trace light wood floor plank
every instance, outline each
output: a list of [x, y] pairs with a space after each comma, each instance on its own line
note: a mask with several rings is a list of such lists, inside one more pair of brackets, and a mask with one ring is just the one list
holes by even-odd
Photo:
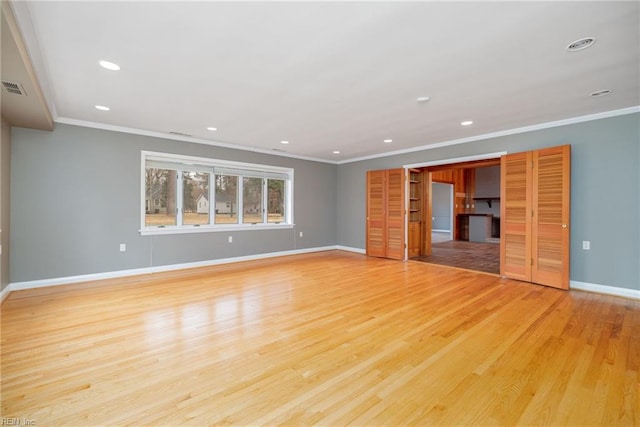
[[338, 251], [333, 251], [103, 281], [14, 292], [2, 303], [1, 372], [2, 417], [29, 419], [40, 425], [104, 426], [119, 425], [327, 425], [640, 425], [640, 301], [573, 291], [568, 292], [430, 264], [384, 260]]

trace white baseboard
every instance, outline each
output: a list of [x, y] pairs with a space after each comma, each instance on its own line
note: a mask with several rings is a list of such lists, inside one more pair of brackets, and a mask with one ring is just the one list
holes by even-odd
[[141, 268], [139, 269], [133, 269], [90, 274], [64, 277], [29, 281], [11, 283], [9, 286], [12, 291], [30, 289], [53, 286], [64, 285], [106, 279], [116, 278], [146, 274], [151, 274], [152, 272], [150, 268]]
[[352, 252], [360, 254], [366, 254], [366, 250], [364, 249], [357, 248], [338, 245], [335, 248], [335, 249], [345, 251]]
[[155, 273], [185, 269], [210, 266], [263, 259], [285, 256], [325, 251], [336, 250], [336, 246], [327, 246], [323, 247], [319, 247], [303, 249], [291, 250], [276, 252], [252, 255], [212, 260], [197, 262], [150, 267], [150, 273]]
[[579, 290], [602, 294], [612, 295], [617, 296], [635, 299], [640, 299], [640, 290], [636, 290], [618, 287], [609, 286], [576, 281], [570, 280], [570, 289], [575, 290]]
[[9, 294], [11, 291], [11, 284], [8, 284], [5, 288], [0, 291], [0, 303], [2, 303]]
[[451, 233], [451, 230], [437, 229], [432, 229], [432, 232], [447, 233]]
[[[332, 246], [319, 247], [284, 251], [221, 259], [143, 268], [73, 276], [39, 280], [10, 283], [0, 293], [0, 303], [5, 300], [12, 291], [38, 288], [42, 287], [64, 285], [99, 280], [155, 273], [201, 267], [272, 258], [276, 257], [334, 250], [339, 250], [362, 254], [366, 253], [365, 249], [336, 245]], [[571, 280], [570, 285], [571, 289], [636, 299], [640, 299], [640, 290], [601, 285]]]
[[2, 301], [12, 291], [31, 289], [43, 287], [63, 285], [92, 281], [155, 273], [185, 269], [256, 260], [292, 255], [333, 250], [340, 249], [336, 246], [326, 246], [324, 247], [319, 247], [284, 251], [220, 259], [197, 262], [167, 265], [100, 273], [55, 278], [11, 283], [2, 290]]

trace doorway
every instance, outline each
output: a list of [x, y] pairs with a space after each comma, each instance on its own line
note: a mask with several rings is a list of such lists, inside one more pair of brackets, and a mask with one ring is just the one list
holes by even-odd
[[454, 211], [454, 185], [450, 183], [431, 182], [432, 200], [432, 244], [440, 243], [454, 240], [454, 219], [453, 215]]
[[500, 213], [500, 156], [504, 153], [492, 153], [484, 156], [456, 159], [436, 164], [412, 165], [413, 169], [421, 172], [428, 196], [424, 198], [424, 239], [423, 252], [410, 259], [431, 263], [497, 274], [500, 274], [500, 241], [499, 237]]

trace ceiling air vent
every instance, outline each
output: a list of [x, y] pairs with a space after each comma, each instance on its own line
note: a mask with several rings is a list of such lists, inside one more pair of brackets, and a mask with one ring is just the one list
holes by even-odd
[[591, 97], [601, 97], [609, 95], [612, 93], [612, 90], [598, 90], [600, 91], [596, 91], [590, 94]]
[[591, 46], [595, 43], [596, 39], [595, 37], [586, 37], [581, 39], [580, 39], [573, 42], [569, 44], [566, 48], [568, 51], [573, 52], [582, 50], [587, 48]]
[[8, 92], [12, 94], [14, 94], [22, 96], [26, 96], [26, 92], [23, 87], [22, 84], [15, 82], [6, 81], [2, 80], [2, 84], [7, 91]]
[[193, 137], [193, 135], [180, 132], [170, 131], [167, 133], [180, 136], [189, 137]]

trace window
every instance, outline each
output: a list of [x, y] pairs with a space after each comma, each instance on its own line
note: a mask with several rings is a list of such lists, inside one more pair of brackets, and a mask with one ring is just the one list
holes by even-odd
[[263, 178], [243, 177], [243, 223], [250, 223], [254, 224], [263, 222], [264, 213], [263, 204]]
[[293, 169], [286, 168], [142, 151], [142, 234], [157, 234], [246, 229], [263, 229], [289, 227], [293, 225], [292, 199], [293, 185]]
[[236, 176], [217, 174], [219, 175], [215, 175], [216, 184], [215, 195], [216, 204], [215, 209], [215, 224], [238, 224], [238, 177]]
[[200, 225], [209, 224], [209, 179], [210, 173], [194, 172], [182, 171], [183, 189], [183, 223], [186, 225]]
[[267, 179], [268, 198], [267, 221], [270, 223], [280, 223], [285, 222], [285, 215], [284, 217], [285, 209], [285, 181], [278, 179]]
[[149, 167], [145, 171], [146, 178], [145, 185], [146, 189], [145, 198], [147, 209], [145, 213], [146, 221], [146, 226], [165, 226], [176, 225], [176, 216], [175, 195], [176, 187], [175, 183], [176, 179], [176, 173], [172, 170]]

